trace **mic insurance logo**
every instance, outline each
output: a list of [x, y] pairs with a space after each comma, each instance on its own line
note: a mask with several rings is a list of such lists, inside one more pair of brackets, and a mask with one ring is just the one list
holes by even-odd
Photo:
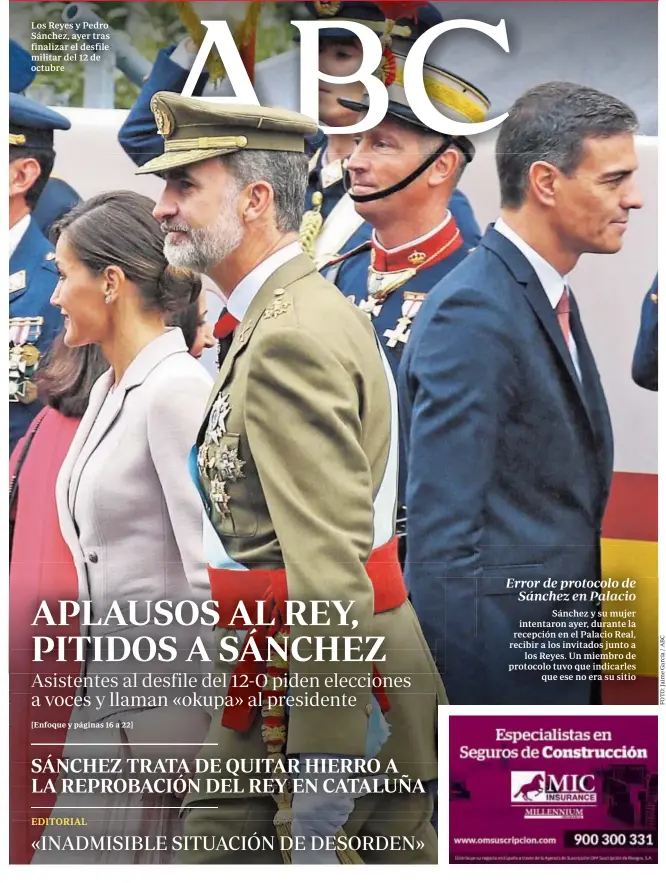
[[574, 774], [550, 774], [545, 771], [511, 771], [511, 803], [515, 805], [526, 806], [531, 804], [542, 805], [546, 804], [587, 805], [596, 803], [597, 799], [595, 784], [595, 778], [593, 774], [578, 775]]

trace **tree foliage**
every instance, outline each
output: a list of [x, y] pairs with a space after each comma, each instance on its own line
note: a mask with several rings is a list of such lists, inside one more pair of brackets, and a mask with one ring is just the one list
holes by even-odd
[[[166, 2], [109, 2], [89, 4], [111, 28], [123, 32], [130, 37], [132, 44], [152, 63], [160, 49], [178, 42], [187, 34], [179, 18], [176, 3]], [[27, 93], [32, 97], [49, 105], [83, 106], [84, 82], [83, 63], [63, 63], [65, 72], [39, 72]], [[256, 54], [256, 62], [291, 49], [292, 29], [290, 21], [295, 3], [262, 3]], [[10, 36], [35, 55], [37, 48], [31, 36], [37, 23], [61, 22], [63, 10], [69, 4], [61, 2], [9, 3]], [[130, 108], [138, 95], [138, 87], [129, 81], [119, 70], [115, 71], [115, 108]]]

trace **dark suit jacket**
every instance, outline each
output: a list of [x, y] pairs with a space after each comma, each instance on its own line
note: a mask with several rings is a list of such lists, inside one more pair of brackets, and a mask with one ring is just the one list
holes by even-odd
[[[578, 609], [591, 621], [599, 605], [593, 599], [561, 601], [519, 599], [520, 588], [508, 580], [541, 580], [535, 590], [546, 593], [545, 579], [596, 580], [600, 578], [600, 531], [612, 473], [612, 435], [608, 411], [596, 366], [582, 327], [575, 299], [571, 299], [571, 324], [583, 377], [580, 383], [555, 314], [533, 268], [516, 247], [491, 227], [476, 250], [431, 291], [416, 320], [400, 366], [400, 407], [408, 454], [408, 539], [407, 584], [425, 634], [436, 659], [452, 704], [588, 703], [597, 662], [587, 662], [586, 680], [573, 680], [543, 681], [544, 671], [509, 670], [509, 665], [541, 665], [540, 652], [561, 652], [538, 640], [533, 648], [508, 646], [523, 643], [513, 632], [539, 631], [558, 632], [559, 628], [520, 627], [519, 622], [551, 622], [559, 618], [552, 611]], [[525, 659], [525, 652], [536, 654], [536, 660]]]
[[644, 299], [641, 312], [641, 322], [632, 365], [632, 377], [635, 383], [648, 390], [657, 391], [658, 387], [658, 308], [657, 301], [652, 298], [657, 295], [658, 277], [655, 277], [653, 284]]

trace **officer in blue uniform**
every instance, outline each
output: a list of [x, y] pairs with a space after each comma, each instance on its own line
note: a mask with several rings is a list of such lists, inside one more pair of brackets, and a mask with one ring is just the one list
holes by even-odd
[[[329, 219], [333, 210], [344, 198], [343, 164], [354, 148], [353, 135], [338, 134], [327, 136], [322, 134], [320, 143], [311, 159], [306, 204], [306, 214], [302, 228], [302, 244], [310, 251], [320, 265], [329, 259], [332, 253], [346, 253], [358, 243], [370, 239], [371, 227], [364, 224], [341, 204], [338, 217]], [[320, 31], [320, 70], [324, 73], [337, 76], [350, 75], [361, 64], [362, 52], [359, 40], [345, 28], [336, 26], [336, 20], [360, 22], [382, 37], [387, 27], [385, 15], [376, 4], [368, 2], [343, 2], [339, 3], [305, 3], [313, 18], [329, 21], [330, 25]], [[355, 123], [359, 114], [337, 99], [363, 97], [363, 84], [336, 85], [325, 83], [320, 94], [320, 118], [328, 126], [346, 126]], [[398, 18], [391, 32], [406, 45], [411, 44], [430, 28], [443, 20], [439, 11], [431, 3], [415, 8], [415, 18]], [[480, 240], [481, 234], [470, 203], [462, 192], [456, 189], [450, 197], [450, 208], [467, 242], [472, 246]], [[334, 224], [338, 229], [330, 229]]]
[[47, 181], [53, 160], [53, 133], [55, 129], [68, 130], [71, 124], [65, 117], [22, 95], [9, 94], [9, 235], [10, 255], [9, 278], [9, 422], [11, 451], [41, 407], [37, 398], [33, 376], [41, 360], [48, 351], [63, 324], [60, 311], [49, 303], [58, 280], [52, 247], [33, 218], [32, 213]]
[[652, 286], [645, 297], [642, 306], [640, 327], [632, 364], [632, 378], [636, 384], [648, 390], [658, 391], [658, 276], [655, 276]]
[[[68, 183], [54, 176], [50, 176], [32, 213], [32, 218], [46, 237], [53, 223], [69, 211], [80, 202], [80, 196]], [[34, 81], [35, 73], [31, 70], [34, 65], [32, 56], [15, 41], [9, 40], [9, 89], [11, 93], [19, 94], [24, 92]]]
[[[380, 125], [357, 136], [357, 146], [348, 161], [346, 175], [349, 196], [360, 215], [373, 224], [356, 232], [350, 252], [324, 266], [322, 272], [370, 317], [395, 377], [413, 323], [430, 290], [465, 258], [476, 243], [476, 238], [467, 238], [450, 209], [451, 195], [465, 167], [474, 158], [474, 147], [468, 139], [440, 134], [426, 128], [410, 109], [400, 78], [387, 83], [389, 98], [387, 115]], [[465, 122], [484, 120], [490, 103], [480, 90], [443, 70], [427, 64], [424, 69], [424, 85], [433, 104], [445, 117]], [[398, 533], [401, 538], [401, 556], [405, 553], [406, 514], [403, 505], [406, 478], [404, 448], [401, 436]], [[394, 39], [391, 48], [395, 69], [401, 72], [410, 46]], [[368, 107], [367, 95], [360, 103], [342, 98], [340, 102], [358, 112]], [[370, 238], [361, 241], [369, 226]]]
[[[351, 250], [324, 268], [324, 273], [334, 280], [341, 291], [370, 315], [396, 377], [400, 357], [419, 307], [433, 286], [463, 260], [476, 243], [476, 237], [467, 237], [451, 210], [451, 198], [456, 184], [466, 166], [474, 158], [474, 147], [467, 138], [441, 135], [425, 127], [410, 108], [403, 87], [395, 82], [388, 87], [389, 101], [387, 116], [379, 126], [357, 137], [357, 147], [349, 159], [347, 169], [348, 194], [359, 214], [372, 223], [370, 237], [364, 238], [365, 228], [358, 231], [350, 243]], [[489, 101], [476, 87], [441, 69], [426, 64], [424, 82], [431, 102], [444, 116], [466, 122], [483, 120], [489, 108]], [[398, 68], [403, 69], [408, 48], [394, 41], [393, 55]], [[360, 103], [340, 98], [341, 103], [355, 110], [367, 109], [367, 95]], [[386, 141], [387, 150], [377, 149]]]

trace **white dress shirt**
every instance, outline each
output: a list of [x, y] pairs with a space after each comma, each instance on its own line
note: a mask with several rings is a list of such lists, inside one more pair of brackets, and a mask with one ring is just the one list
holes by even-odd
[[280, 249], [260, 263], [241, 280], [231, 293], [227, 302], [227, 311], [241, 322], [245, 315], [253, 299], [270, 276], [290, 260], [302, 253], [300, 242], [295, 242]]
[[31, 215], [28, 213], [20, 220], [9, 229], [9, 258], [11, 259], [14, 253], [18, 247], [30, 224]]
[[[515, 245], [525, 257], [533, 268], [544, 290], [553, 309], [555, 311], [566, 286], [568, 290], [568, 282], [566, 277], [562, 277], [556, 269], [550, 264], [519, 236], [503, 219], [499, 218], [495, 223], [494, 229]], [[577, 375], [581, 377], [578, 355], [573, 330], [571, 330], [568, 346]]]

